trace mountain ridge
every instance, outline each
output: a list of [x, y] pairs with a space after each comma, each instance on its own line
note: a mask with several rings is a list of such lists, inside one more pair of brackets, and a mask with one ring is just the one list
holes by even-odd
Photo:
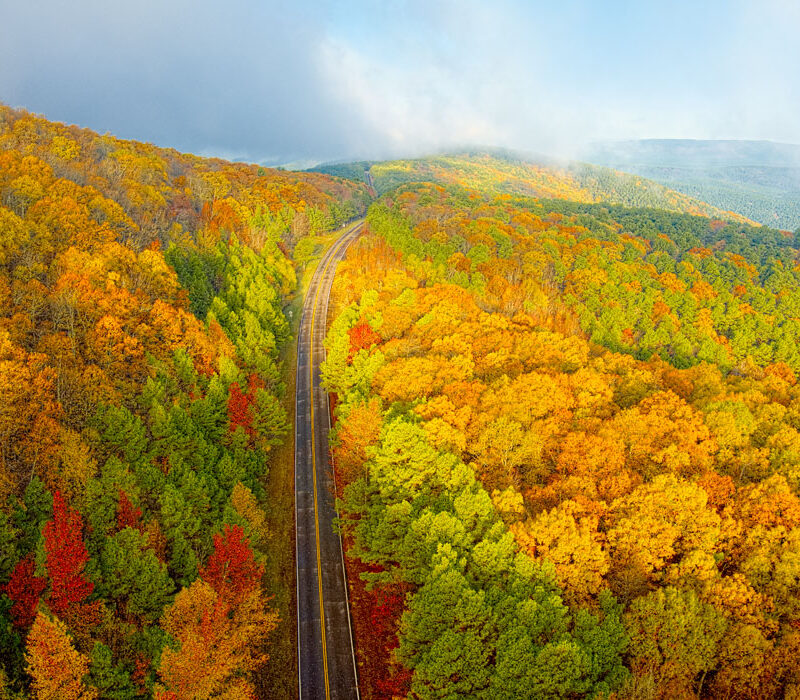
[[636, 207], [648, 207], [748, 223], [755, 223], [741, 214], [719, 208], [640, 176], [582, 162], [565, 163], [542, 156], [539, 162], [531, 161], [532, 156], [505, 149], [478, 149], [455, 153], [448, 153], [419, 158], [384, 161], [357, 161], [316, 166], [313, 171], [363, 182], [364, 172], [368, 170], [378, 193], [382, 195], [400, 184], [429, 181], [445, 184], [459, 184], [479, 190], [502, 194], [548, 199], [562, 199], [588, 203], [604, 202]]

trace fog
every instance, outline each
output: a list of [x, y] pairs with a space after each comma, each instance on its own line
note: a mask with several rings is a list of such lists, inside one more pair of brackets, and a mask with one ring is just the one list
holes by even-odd
[[59, 120], [201, 154], [272, 163], [414, 155], [469, 144], [484, 144], [568, 156], [580, 153], [587, 142], [608, 139], [669, 138], [763, 139], [800, 143], [800, 41], [800, 7], [789, 0], [650, 3], [628, 2], [477, 2], [470, 0], [386, 0], [382, 2], [273, 2], [262, 0], [138, 2], [28, 0], [22, 3], [0, 0], [0, 101]]

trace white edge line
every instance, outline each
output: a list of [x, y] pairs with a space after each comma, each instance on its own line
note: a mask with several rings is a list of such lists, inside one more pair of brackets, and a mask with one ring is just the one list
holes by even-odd
[[[300, 376], [301, 344], [306, 318], [306, 302], [309, 297], [304, 295], [300, 321], [298, 328], [296, 363], [295, 400], [294, 465], [294, 497], [295, 505], [294, 509], [295, 531], [295, 560], [296, 594], [297, 647], [298, 683], [298, 697], [302, 699], [302, 666], [300, 620], [299, 581], [299, 548], [297, 502], [297, 475], [298, 439], [300, 415], [297, 385]], [[314, 286], [314, 282], [320, 271], [320, 266], [326, 256], [322, 256], [312, 277], [310, 288]], [[313, 337], [310, 342], [313, 348]]]
[[[297, 638], [298, 692], [298, 696], [302, 700], [302, 679], [300, 641], [301, 636], [300, 629], [299, 572], [299, 549], [297, 503], [297, 455], [298, 423], [300, 415], [298, 404], [297, 382], [301, 357], [300, 346], [303, 333], [306, 311], [307, 295], [303, 300], [300, 322], [298, 328], [296, 363], [295, 401], [294, 464], [294, 489], [295, 551], [296, 602]], [[356, 684], [356, 697], [360, 700], [357, 665], [355, 660], [354, 643], [350, 615], [350, 609], [346, 571], [344, 564], [343, 549], [341, 539], [341, 533], [338, 533], [340, 542], [340, 553], [342, 557], [343, 572], [345, 576], [345, 590], [351, 647]], [[326, 256], [322, 255], [312, 278], [312, 286]], [[313, 362], [313, 337], [310, 337], [310, 361]], [[325, 327], [327, 335], [327, 304], [329, 293], [326, 298], [326, 318]], [[329, 405], [327, 411], [330, 433], [330, 410]], [[334, 494], [336, 498], [336, 483], [334, 474]], [[355, 230], [364, 223], [360, 222], [351, 231]], [[328, 404], [328, 393], [325, 391], [325, 399]], [[313, 398], [313, 375], [311, 389]], [[334, 503], [334, 512], [339, 516]], [[330, 249], [335, 248], [335, 242]], [[315, 429], [312, 424], [311, 430]]]
[[[356, 698], [360, 700], [359, 677], [355, 653], [355, 646], [352, 628], [347, 571], [344, 558], [341, 532], [341, 528], [337, 526], [337, 532], [340, 544], [340, 551], [344, 581], [344, 586], [347, 608], [348, 625], [350, 637], [351, 651], [355, 681]], [[338, 520], [340, 516], [336, 504], [338, 497], [335, 470], [335, 466], [331, 457], [330, 462], [332, 478], [334, 489], [334, 511]], [[326, 411], [329, 425], [329, 434], [332, 428], [329, 401], [329, 395], [326, 390], [324, 394], [327, 407]], [[330, 294], [330, 289], [326, 299], [325, 330], [325, 334], [327, 337], [327, 328], [328, 306]], [[342, 249], [345, 253], [356, 237], [354, 237]], [[336, 260], [336, 264], [333, 268], [333, 277], [335, 277], [336, 269], [340, 260]], [[328, 454], [332, 457], [330, 450], [330, 438], [328, 438]], [[327, 352], [323, 343], [323, 351], [327, 359]]]

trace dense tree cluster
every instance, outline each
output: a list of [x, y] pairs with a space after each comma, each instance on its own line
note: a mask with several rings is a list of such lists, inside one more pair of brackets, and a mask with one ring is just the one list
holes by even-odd
[[800, 649], [800, 423], [796, 349], [797, 247], [793, 237], [776, 231], [663, 212], [484, 196], [457, 188], [413, 184], [372, 206], [368, 219], [371, 230], [340, 266], [334, 290], [338, 314], [330, 329], [323, 377], [337, 398], [334, 457], [344, 489], [339, 509], [351, 549], [372, 592], [371, 611], [400, 592], [405, 604], [392, 610], [397, 648], [383, 643], [379, 663], [396, 686], [372, 692], [374, 697], [564, 697], [671, 698], [682, 697], [781, 698], [800, 694], [797, 660]]
[[800, 362], [795, 340], [800, 334], [798, 296], [797, 243], [793, 234], [772, 229], [656, 210], [501, 197], [490, 201], [466, 190], [425, 185], [399, 190], [391, 207], [379, 203], [370, 210], [370, 225], [393, 247], [408, 256], [408, 265], [425, 283], [447, 281], [475, 290], [483, 299], [510, 314], [522, 310], [536, 314], [566, 313], [595, 343], [647, 360], [655, 353], [679, 368], [707, 361], [728, 370], [750, 362], [761, 366], [782, 362], [797, 372]]
[[279, 351], [291, 335], [284, 308], [297, 286], [291, 251], [298, 242], [328, 231], [363, 206], [365, 190], [321, 175], [295, 175], [190, 156], [57, 124], [0, 106], [0, 667], [0, 696], [47, 698], [251, 698], [251, 673], [265, 659], [265, 638], [277, 623], [262, 591], [265, 494], [263, 484], [272, 449], [288, 434]]
[[771, 166], [734, 166], [701, 168], [653, 166], [636, 166], [636, 171], [645, 177], [657, 180], [668, 187], [722, 208], [734, 210], [751, 219], [766, 225], [788, 230], [795, 230], [800, 224], [800, 171], [797, 167]]
[[[338, 270], [323, 378], [336, 397], [333, 449], [345, 541], [365, 586], [357, 590], [359, 645], [375, 652], [361, 660], [365, 695], [374, 697], [579, 698], [800, 698], [800, 464], [798, 254], [796, 235], [760, 227], [634, 177], [591, 168], [552, 169], [504, 157], [473, 155], [353, 166], [345, 173], [359, 180], [367, 168], [378, 191], [394, 190], [369, 209], [369, 230]], [[0, 698], [250, 698], [278, 618], [263, 595], [266, 473], [274, 450], [288, 435], [280, 354], [292, 332], [284, 311], [297, 287], [297, 270], [331, 229], [364, 209], [368, 188], [317, 174], [293, 174], [196, 157], [97, 134], [0, 107]], [[425, 177], [443, 184], [408, 184]]]
[[446, 186], [453, 185], [466, 186], [483, 193], [520, 195], [529, 197], [554, 198], [586, 203], [607, 202], [633, 207], [650, 207], [676, 212], [723, 218], [743, 222], [748, 220], [741, 214], [718, 208], [698, 199], [643, 177], [584, 163], [561, 165], [543, 160], [536, 162], [511, 151], [498, 150], [449, 154], [409, 160], [345, 163], [319, 166], [314, 170], [363, 182], [366, 172], [379, 193], [385, 194], [406, 183], [433, 182]]

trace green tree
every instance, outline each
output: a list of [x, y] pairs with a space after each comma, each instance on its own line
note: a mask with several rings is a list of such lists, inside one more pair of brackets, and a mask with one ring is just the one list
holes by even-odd
[[639, 675], [650, 674], [654, 677], [659, 687], [676, 696], [689, 690], [696, 681], [702, 682], [702, 676], [715, 668], [718, 663], [718, 651], [728, 626], [724, 617], [712, 606], [700, 601], [694, 592], [667, 587], [653, 592], [634, 601], [625, 615], [625, 624], [631, 640], [629, 655], [632, 670]]
[[113, 536], [106, 539], [100, 558], [100, 568], [102, 575], [102, 583], [101, 592], [104, 598], [117, 601], [128, 617], [136, 617], [149, 625], [159, 618], [164, 608], [170, 600], [175, 588], [164, 563], [160, 562], [149, 545], [148, 538], [133, 528], [128, 527]]

